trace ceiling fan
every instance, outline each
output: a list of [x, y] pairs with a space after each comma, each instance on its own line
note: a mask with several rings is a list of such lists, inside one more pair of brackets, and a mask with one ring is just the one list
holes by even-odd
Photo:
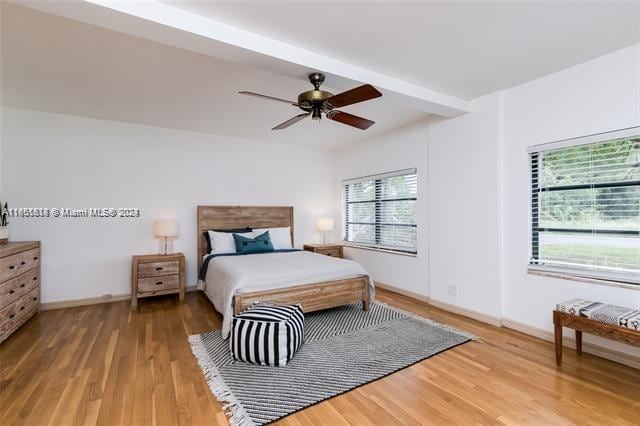
[[383, 95], [369, 83], [336, 95], [319, 89], [325, 78], [324, 74], [316, 72], [308, 76], [310, 82], [314, 86], [314, 90], [307, 91], [300, 94], [296, 102], [270, 96], [247, 91], [238, 92], [241, 94], [289, 104], [298, 107], [305, 112], [294, 117], [276, 126], [271, 130], [279, 130], [284, 129], [296, 123], [309, 116], [315, 121], [321, 120], [323, 112], [328, 119], [364, 130], [372, 126], [375, 122], [361, 117], [340, 111], [334, 109], [376, 98]]

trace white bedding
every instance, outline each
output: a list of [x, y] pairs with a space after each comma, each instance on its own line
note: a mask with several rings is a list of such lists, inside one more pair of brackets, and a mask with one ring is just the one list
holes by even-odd
[[204, 291], [213, 304], [216, 310], [223, 315], [222, 336], [226, 339], [229, 334], [233, 310], [233, 296], [237, 293], [288, 287], [342, 279], [365, 275], [369, 280], [369, 290], [372, 301], [374, 294], [374, 286], [370, 275], [357, 263], [349, 260], [336, 258], [304, 251], [269, 253], [235, 256], [223, 256], [212, 258], [209, 263], [204, 283]]

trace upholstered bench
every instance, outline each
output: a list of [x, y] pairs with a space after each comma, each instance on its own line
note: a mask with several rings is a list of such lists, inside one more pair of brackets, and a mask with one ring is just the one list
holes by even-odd
[[580, 299], [573, 299], [557, 305], [553, 313], [556, 357], [557, 365], [561, 365], [562, 355], [563, 327], [567, 327], [575, 330], [576, 342], [576, 351], [578, 355], [582, 355], [582, 333], [584, 332], [619, 341], [640, 347], [640, 310]]
[[304, 315], [301, 305], [286, 306], [261, 303], [255, 303], [243, 312], [234, 316], [230, 336], [230, 349], [234, 360], [269, 366], [285, 366], [291, 360], [298, 349], [302, 346], [304, 339]]

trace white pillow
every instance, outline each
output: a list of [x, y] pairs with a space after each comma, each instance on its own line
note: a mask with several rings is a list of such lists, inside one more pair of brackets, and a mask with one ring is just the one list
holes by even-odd
[[[236, 253], [236, 248], [233, 233], [227, 232], [220, 232], [209, 230], [208, 232], [210, 240], [211, 245], [211, 249], [210, 254], [219, 254]], [[253, 232], [249, 232], [247, 233], [242, 233], [238, 234], [249, 238], [253, 238], [257, 235]]]
[[292, 249], [290, 227], [280, 227], [278, 228], [273, 228], [253, 229], [253, 233], [257, 236], [265, 232], [265, 231], [269, 231], [269, 235], [273, 246], [275, 250]]

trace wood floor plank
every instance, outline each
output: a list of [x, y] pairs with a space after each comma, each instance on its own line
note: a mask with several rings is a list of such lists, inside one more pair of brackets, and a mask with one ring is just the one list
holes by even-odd
[[[220, 328], [221, 320], [202, 293], [189, 293], [182, 305], [172, 296], [142, 300], [137, 310], [131, 310], [127, 301], [107, 304], [42, 312], [32, 319], [0, 346], [0, 424], [129, 425], [216, 425], [228, 423], [222, 407], [214, 398], [190, 349], [187, 336]], [[308, 408], [278, 422], [283, 425], [396, 424], [404, 425], [481, 424], [638, 424], [640, 417], [640, 371], [587, 354], [580, 358], [567, 350], [562, 368], [555, 367], [553, 346], [549, 343], [511, 330], [494, 327], [447, 312], [398, 294], [380, 290], [377, 298], [387, 303], [477, 335], [481, 340], [456, 347], [384, 378]]]

